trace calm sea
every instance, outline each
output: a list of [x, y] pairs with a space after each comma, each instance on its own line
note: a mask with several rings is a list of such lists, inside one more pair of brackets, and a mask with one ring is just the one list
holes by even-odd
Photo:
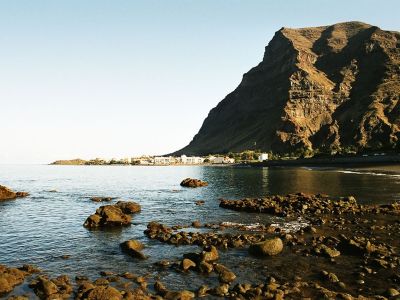
[[[155, 220], [169, 225], [188, 224], [195, 220], [205, 223], [233, 222], [246, 223], [284, 223], [282, 219], [220, 209], [218, 198], [260, 197], [270, 194], [285, 194], [293, 192], [318, 193], [328, 194], [333, 197], [353, 195], [362, 203], [386, 203], [400, 200], [400, 166], [373, 167], [358, 169], [318, 168], [273, 168], [199, 167], [186, 166], [172, 167], [96, 166], [4, 165], [0, 165], [0, 183], [17, 191], [26, 191], [30, 193], [29, 197], [0, 203], [0, 263], [12, 266], [18, 266], [25, 263], [35, 264], [52, 276], [60, 274], [98, 276], [98, 271], [107, 270], [122, 272], [128, 271], [140, 274], [157, 274], [164, 276], [163, 281], [178, 288], [190, 284], [200, 284], [214, 279], [200, 278], [194, 275], [166, 272], [161, 275], [153, 264], [162, 259], [172, 260], [181, 258], [183, 253], [199, 250], [196, 246], [176, 247], [149, 240], [143, 233], [148, 222]], [[90, 231], [81, 226], [86, 218], [96, 210], [101, 204], [90, 201], [91, 196], [107, 196], [139, 202], [142, 206], [142, 212], [134, 216], [132, 226], [123, 229]], [[239, 278], [247, 275], [237, 270], [245, 264], [251, 265], [259, 262], [252, 260], [242, 248], [224, 252], [221, 259], [239, 274]], [[138, 239], [148, 246], [144, 252], [151, 257], [145, 261], [138, 261], [121, 253], [119, 244], [128, 239]], [[179, 182], [186, 177], [198, 178], [209, 182], [209, 187], [190, 189], [180, 187]], [[204, 206], [195, 206], [196, 200], [205, 200]], [[63, 259], [63, 255], [69, 255], [70, 259]]]

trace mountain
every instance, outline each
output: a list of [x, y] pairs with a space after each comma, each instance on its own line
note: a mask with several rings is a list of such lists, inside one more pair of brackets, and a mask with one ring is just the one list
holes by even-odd
[[256, 148], [277, 153], [287, 153], [299, 149], [330, 151], [351, 148], [355, 150], [370, 149], [391, 149], [399, 146], [400, 134], [400, 32], [386, 31], [374, 26], [359, 22], [346, 22], [328, 26], [295, 29], [281, 28], [266, 47], [263, 59], [258, 65], [246, 73], [238, 87], [210, 111], [201, 128], [189, 145], [173, 154], [203, 154], [233, 152]]

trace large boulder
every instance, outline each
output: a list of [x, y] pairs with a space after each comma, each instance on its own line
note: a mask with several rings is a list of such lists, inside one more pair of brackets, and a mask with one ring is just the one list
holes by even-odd
[[194, 188], [199, 187], [203, 187], [208, 185], [208, 183], [204, 181], [198, 179], [186, 178], [180, 184], [181, 186], [186, 187]]
[[121, 208], [115, 205], [105, 205], [107, 206], [102, 206], [96, 210], [96, 213], [88, 217], [84, 224], [85, 227], [90, 228], [100, 227], [113, 226], [126, 226], [131, 224], [132, 217], [128, 214], [124, 213]]
[[283, 243], [281, 239], [279, 238], [274, 238], [272, 239], [266, 240], [262, 242], [251, 245], [250, 245], [249, 249], [249, 253], [250, 253], [257, 256], [273, 256], [279, 254], [283, 249]]
[[4, 186], [0, 185], [0, 201], [5, 200], [9, 200], [14, 199], [20, 197], [25, 197], [29, 195], [29, 193], [25, 192], [15, 192], [8, 188]]

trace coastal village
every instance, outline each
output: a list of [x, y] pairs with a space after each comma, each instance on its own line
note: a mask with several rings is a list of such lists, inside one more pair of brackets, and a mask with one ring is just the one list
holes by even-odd
[[148, 166], [155, 165], [153, 166], [172, 165], [227, 165], [245, 161], [257, 161], [262, 162], [268, 160], [270, 154], [266, 153], [252, 153], [248, 155], [232, 157], [234, 155], [218, 156], [211, 155], [205, 156], [188, 156], [184, 155], [178, 156], [156, 156], [144, 155], [136, 157], [128, 157], [119, 159], [115, 158], [109, 159], [97, 158], [89, 160], [76, 159], [68, 160], [59, 160], [52, 163], [56, 165], [139, 165]]

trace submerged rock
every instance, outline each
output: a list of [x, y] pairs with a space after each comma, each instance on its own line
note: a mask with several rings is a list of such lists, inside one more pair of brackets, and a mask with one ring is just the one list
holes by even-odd
[[281, 239], [279, 238], [273, 238], [275, 239], [270, 239], [262, 242], [251, 245], [250, 245], [249, 249], [249, 253], [250, 253], [257, 256], [273, 256], [279, 254], [283, 249], [283, 243]]
[[144, 249], [144, 245], [140, 242], [136, 240], [129, 240], [120, 244], [121, 249], [126, 253], [131, 256], [134, 257], [141, 259], [146, 259], [147, 257], [140, 251]]
[[186, 178], [180, 184], [181, 186], [186, 187], [196, 188], [197, 187], [203, 187], [208, 185], [208, 183], [204, 181], [198, 179]]
[[91, 197], [90, 200], [94, 202], [108, 202], [113, 200], [114, 199], [116, 198], [110, 197]]

